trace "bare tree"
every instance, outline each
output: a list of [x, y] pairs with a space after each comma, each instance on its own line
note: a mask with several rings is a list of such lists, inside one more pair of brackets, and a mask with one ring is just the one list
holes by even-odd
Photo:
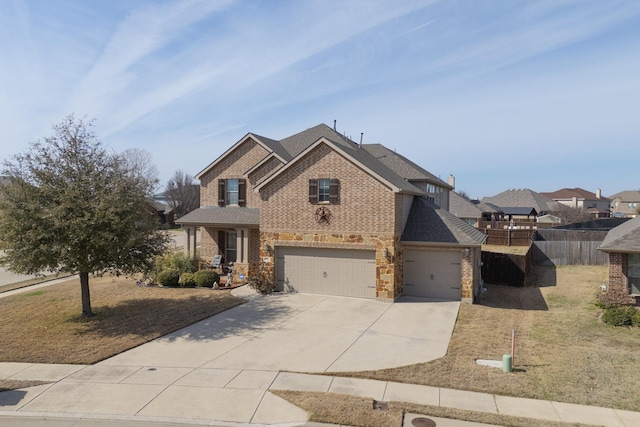
[[142, 178], [152, 185], [152, 190], [156, 189], [159, 183], [159, 173], [157, 168], [153, 163], [151, 154], [145, 150], [134, 148], [123, 151], [121, 155], [122, 161], [129, 173], [135, 178]]
[[194, 183], [194, 178], [190, 175], [185, 173], [181, 170], [177, 170], [172, 178], [168, 182], [166, 186], [165, 196], [168, 204], [174, 211], [177, 218], [183, 216], [199, 207], [200, 201], [199, 186]]

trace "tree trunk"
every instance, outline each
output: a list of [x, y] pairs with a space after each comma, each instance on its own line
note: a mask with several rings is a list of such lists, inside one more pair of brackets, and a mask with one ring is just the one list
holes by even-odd
[[81, 286], [82, 302], [82, 313], [83, 317], [88, 318], [92, 316], [91, 302], [90, 298], [89, 283], [89, 272], [79, 272]]

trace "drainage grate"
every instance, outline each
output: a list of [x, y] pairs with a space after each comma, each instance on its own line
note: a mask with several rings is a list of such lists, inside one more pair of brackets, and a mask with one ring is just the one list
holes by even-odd
[[436, 427], [436, 422], [428, 418], [422, 417], [416, 417], [418, 418], [414, 418], [411, 422], [413, 426], [418, 427]]
[[373, 409], [375, 410], [379, 410], [386, 411], [389, 409], [388, 404], [387, 402], [373, 400]]

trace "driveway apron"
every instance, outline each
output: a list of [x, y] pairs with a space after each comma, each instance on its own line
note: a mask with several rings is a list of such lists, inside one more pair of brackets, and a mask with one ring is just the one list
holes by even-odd
[[[394, 303], [363, 299], [304, 294], [256, 295], [244, 287], [235, 291], [249, 299], [246, 303], [96, 364], [66, 371], [57, 383], [35, 387], [0, 408], [30, 414], [87, 414], [162, 421], [188, 419], [198, 421], [215, 420], [237, 423], [297, 423], [307, 421], [305, 412], [268, 392], [277, 382], [281, 371], [295, 371], [315, 373], [381, 369], [428, 361], [445, 355], [460, 303], [412, 298], [402, 298]], [[309, 387], [325, 387], [329, 377], [298, 376], [298, 382], [309, 378]]]

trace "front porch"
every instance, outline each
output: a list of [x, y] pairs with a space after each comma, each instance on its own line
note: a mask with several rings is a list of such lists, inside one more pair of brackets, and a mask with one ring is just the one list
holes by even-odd
[[[257, 270], [260, 259], [259, 209], [239, 207], [203, 207], [188, 214], [176, 221], [185, 230], [187, 243], [184, 248], [185, 252], [191, 256], [200, 255], [201, 260], [210, 265], [214, 257], [219, 254], [222, 258], [221, 264], [232, 268], [235, 281], [243, 282], [249, 274]], [[199, 254], [196, 250], [195, 228], [200, 228], [201, 232]]]

